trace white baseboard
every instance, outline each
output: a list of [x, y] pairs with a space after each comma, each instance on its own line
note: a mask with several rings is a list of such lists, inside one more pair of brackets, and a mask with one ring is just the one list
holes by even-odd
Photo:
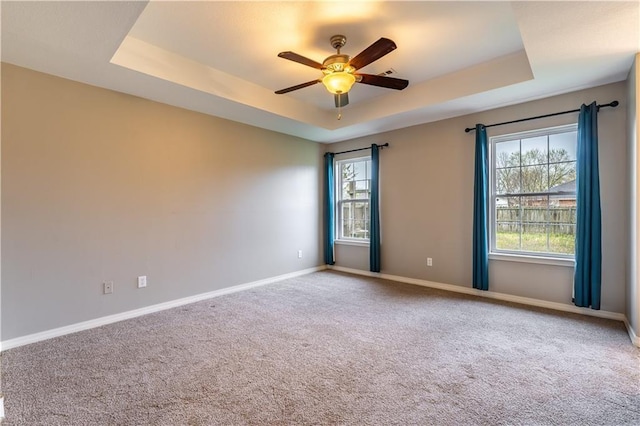
[[524, 297], [489, 291], [484, 291], [466, 287], [424, 280], [380, 273], [365, 271], [337, 266], [329, 266], [328, 269], [354, 274], [381, 278], [393, 281], [449, 291], [482, 297], [550, 309], [621, 321], [625, 323], [631, 339], [635, 346], [640, 346], [638, 339], [629, 324], [625, 315], [621, 313], [578, 307], [574, 305], [547, 301], [532, 298]]
[[230, 287], [166, 302], [74, 324], [24, 336], [0, 342], [0, 352], [21, 346], [101, 326], [192, 303], [261, 286], [327, 269], [354, 274], [381, 278], [393, 281], [477, 296], [527, 305], [615, 320], [624, 322], [633, 345], [640, 347], [640, 337], [636, 335], [625, 315], [620, 313], [582, 308], [572, 305], [488, 291], [483, 291], [471, 288], [400, 276], [365, 271], [337, 266], [322, 266], [307, 269]]
[[97, 327], [180, 306], [245, 290], [308, 274], [326, 269], [325, 265], [319, 266], [281, 275], [208, 292], [186, 297], [141, 308], [82, 322], [49, 330], [7, 340], [0, 343], [0, 351], [4, 351], [21, 346]]
[[627, 318], [625, 316], [624, 322], [627, 329], [627, 331], [632, 342], [635, 346], [640, 347], [640, 337], [636, 334]]

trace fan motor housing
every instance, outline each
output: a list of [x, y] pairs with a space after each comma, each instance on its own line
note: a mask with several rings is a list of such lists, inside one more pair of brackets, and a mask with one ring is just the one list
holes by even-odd
[[349, 55], [340, 54], [336, 54], [328, 57], [324, 60], [323, 65], [324, 68], [323, 71], [326, 74], [334, 72], [339, 72], [344, 71], [350, 73], [352, 73], [356, 70], [352, 67], [347, 65], [350, 59]]

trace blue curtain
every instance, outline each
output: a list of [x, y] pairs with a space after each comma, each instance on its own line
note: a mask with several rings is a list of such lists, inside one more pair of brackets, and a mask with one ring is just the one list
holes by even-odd
[[488, 183], [488, 151], [486, 129], [482, 124], [476, 124], [475, 168], [474, 189], [473, 244], [473, 288], [484, 290], [488, 290], [489, 285], [488, 270], [488, 232], [487, 227]]
[[326, 153], [324, 157], [325, 180], [324, 185], [325, 198], [324, 207], [324, 253], [325, 263], [331, 265], [335, 264], [334, 257], [334, 192], [335, 188], [334, 179], [334, 153]]
[[577, 158], [576, 169], [577, 213], [577, 223], [575, 249], [574, 301], [576, 306], [600, 309], [601, 289], [601, 217], [599, 179], [598, 150], [597, 106], [594, 101], [589, 107], [583, 104], [580, 109], [578, 124]]
[[381, 268], [380, 241], [380, 226], [379, 203], [379, 148], [377, 144], [372, 144], [371, 149], [371, 177], [370, 200], [370, 272], [380, 272]]

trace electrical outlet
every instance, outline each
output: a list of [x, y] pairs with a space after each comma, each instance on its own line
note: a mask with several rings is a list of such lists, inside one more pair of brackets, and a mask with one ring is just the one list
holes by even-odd
[[113, 281], [108, 281], [103, 283], [103, 294], [112, 294], [114, 290], [114, 285]]
[[429, 267], [433, 266], [433, 262], [432, 258], [427, 258], [427, 266]]
[[138, 279], [138, 288], [143, 288], [147, 286], [147, 276], [139, 276]]
[[298, 250], [298, 258], [302, 258], [303, 257], [302, 250]]

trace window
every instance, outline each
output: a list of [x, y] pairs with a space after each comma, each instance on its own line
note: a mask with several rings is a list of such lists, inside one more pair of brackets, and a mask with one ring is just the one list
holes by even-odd
[[371, 167], [371, 157], [355, 158], [336, 162], [335, 174], [337, 186], [336, 195], [336, 230], [337, 240], [360, 242], [369, 242], [369, 221], [370, 215], [369, 210]]
[[491, 253], [515, 254], [559, 258], [572, 258], [574, 253], [576, 224], [576, 169], [577, 125], [559, 127], [490, 138], [490, 150], [491, 190], [490, 203]]

